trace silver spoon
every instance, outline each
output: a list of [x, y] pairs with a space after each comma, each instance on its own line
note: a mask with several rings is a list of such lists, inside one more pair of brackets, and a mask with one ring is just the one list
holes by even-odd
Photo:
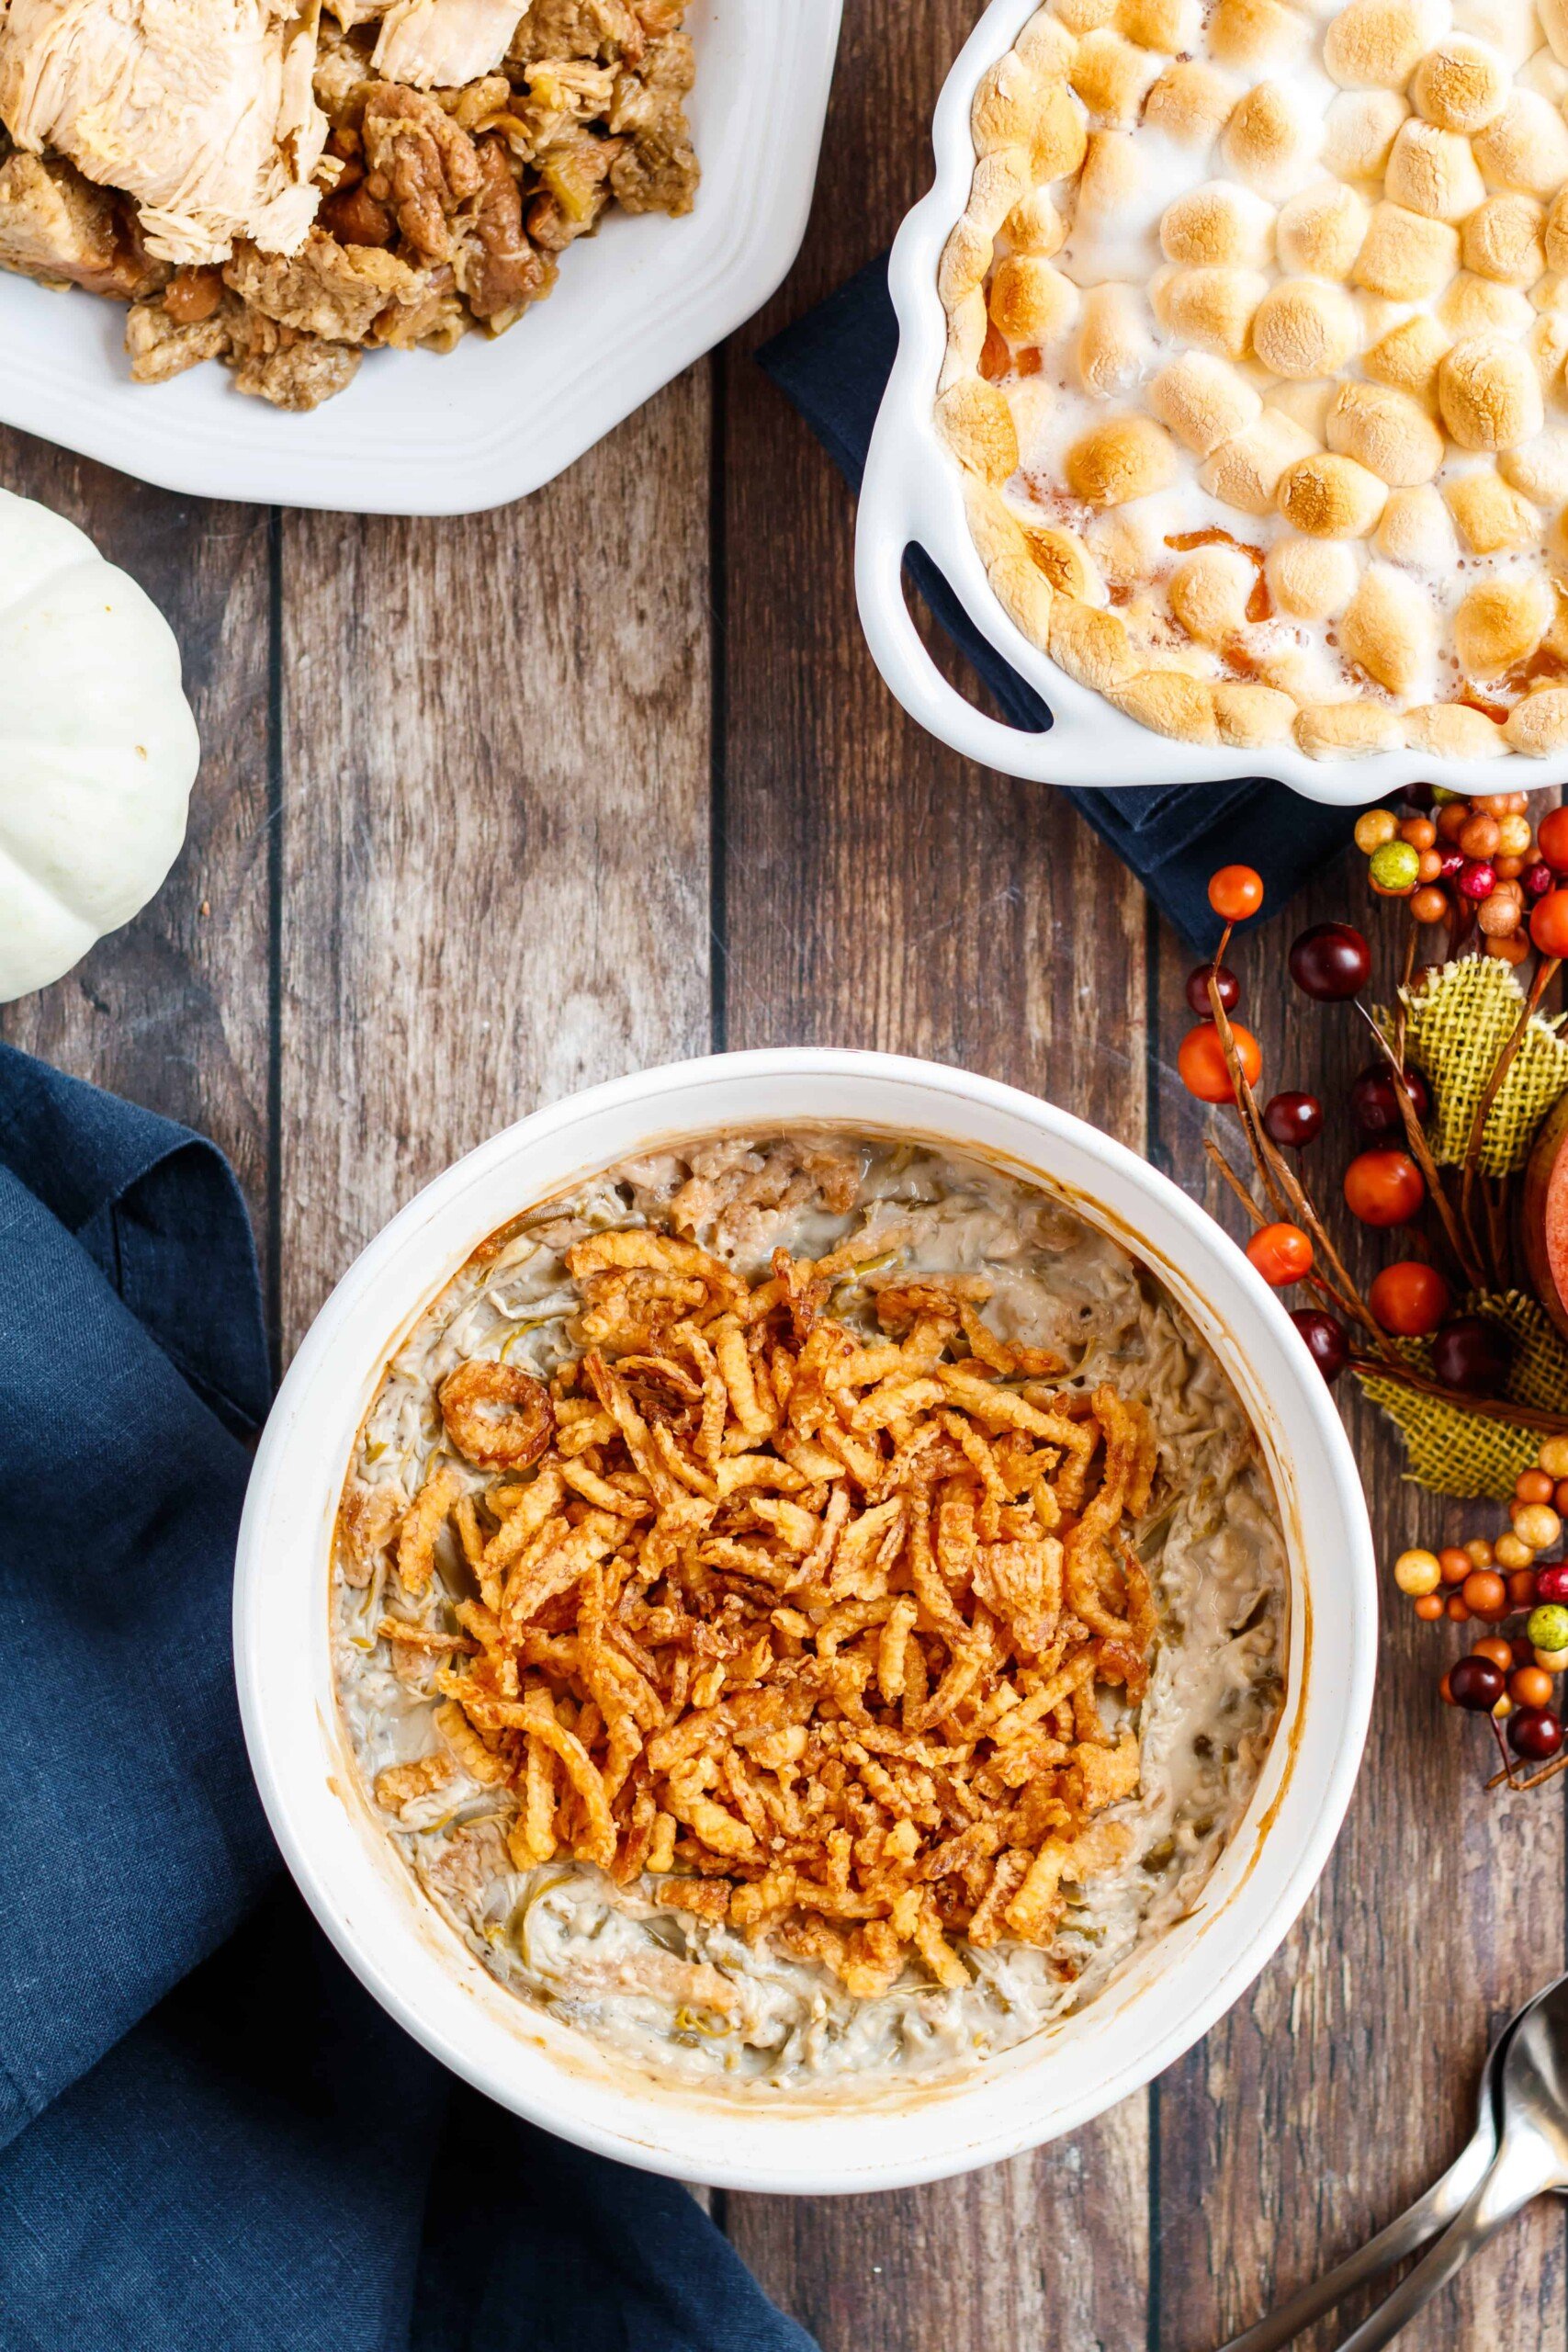
[[1561, 1979], [1517, 2017], [1504, 2051], [1498, 2077], [1499, 2142], [1495, 2159], [1450, 2225], [1396, 2290], [1338, 2348], [1338, 2352], [1380, 2352], [1505, 2222], [1543, 2191], [1568, 2189], [1568, 1979]]
[[1285, 2303], [1219, 2348], [1221, 2352], [1277, 2352], [1314, 2320], [1388, 2268], [1399, 2263], [1455, 2221], [1492, 2167], [1498, 2147], [1497, 2112], [1500, 2069], [1510, 2038], [1526, 2016], [1568, 1986], [1568, 1976], [1541, 1992], [1507, 2019], [1488, 2052], [1479, 2086], [1475, 2133], [1445, 2174], [1377, 2235], [1327, 2274], [1305, 2285]]

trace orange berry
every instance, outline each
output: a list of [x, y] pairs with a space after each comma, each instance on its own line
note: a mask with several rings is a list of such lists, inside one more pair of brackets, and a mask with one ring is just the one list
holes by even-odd
[[1264, 888], [1262, 878], [1256, 870], [1245, 865], [1236, 864], [1221, 867], [1212, 876], [1208, 888], [1209, 901], [1214, 912], [1226, 922], [1235, 922], [1245, 921], [1257, 912], [1263, 902]]
[[1568, 955], [1568, 889], [1558, 888], [1538, 900], [1530, 916], [1529, 928], [1530, 937], [1536, 948], [1545, 956], [1559, 958]]
[[1382, 1270], [1372, 1281], [1368, 1298], [1375, 1319], [1385, 1331], [1401, 1336], [1422, 1336], [1434, 1330], [1450, 1310], [1451, 1295], [1450, 1284], [1436, 1269], [1421, 1261], [1402, 1261]]
[[1393, 1148], [1372, 1148], [1358, 1154], [1348, 1166], [1343, 1182], [1344, 1197], [1353, 1216], [1367, 1225], [1382, 1227], [1409, 1222], [1417, 1215], [1426, 1198], [1426, 1185], [1417, 1166], [1406, 1153]]
[[1472, 1655], [1484, 1657], [1495, 1664], [1506, 1673], [1512, 1670], [1514, 1664], [1512, 1645], [1506, 1637], [1491, 1636], [1476, 1642], [1472, 1647]]
[[[1179, 1049], [1178, 1069], [1183, 1084], [1198, 1100], [1215, 1104], [1235, 1099], [1216, 1024], [1203, 1022], [1187, 1033]], [[1239, 1065], [1249, 1085], [1257, 1085], [1261, 1070], [1261, 1054], [1256, 1037], [1242, 1025], [1232, 1023], [1232, 1034]]]
[[1554, 1684], [1552, 1676], [1537, 1666], [1517, 1668], [1511, 1674], [1508, 1688], [1510, 1696], [1521, 1707], [1544, 1708], [1550, 1705], [1553, 1697]]
[[1438, 1555], [1440, 1573], [1444, 1583], [1451, 1585], [1461, 1584], [1471, 1572], [1474, 1564], [1465, 1550], [1455, 1545], [1441, 1548]]
[[1568, 872], [1568, 808], [1554, 808], [1542, 816], [1537, 830], [1539, 855], [1557, 873]]
[[1314, 1257], [1313, 1246], [1308, 1236], [1293, 1224], [1281, 1222], [1268, 1225], [1256, 1231], [1247, 1243], [1246, 1255], [1271, 1287], [1286, 1287], [1303, 1280], [1311, 1270]]
[[1489, 1622], [1499, 1622], [1508, 1612], [1508, 1596], [1505, 1578], [1495, 1570], [1476, 1568], [1467, 1577], [1461, 1589], [1462, 1600], [1472, 1615]]
[[1438, 1592], [1416, 1598], [1413, 1609], [1417, 1619], [1429, 1623], [1443, 1619], [1446, 1614], [1446, 1604], [1442, 1596]]

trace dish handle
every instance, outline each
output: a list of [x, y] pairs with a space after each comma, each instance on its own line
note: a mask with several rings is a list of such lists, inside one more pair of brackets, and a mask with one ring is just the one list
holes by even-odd
[[[1048, 730], [1026, 730], [992, 718], [972, 707], [942, 674], [923, 643], [908, 608], [902, 579], [905, 552], [913, 544], [931, 556], [922, 534], [918, 470], [926, 453], [905, 451], [887, 429], [890, 403], [885, 401], [867, 457], [856, 523], [855, 583], [861, 622], [874, 662], [891, 693], [919, 725], [953, 751], [989, 768], [1027, 781], [1058, 782], [1064, 749], [1059, 716]], [[948, 580], [970, 617], [1004, 661], [1016, 658], [978, 615], [958, 582]]]

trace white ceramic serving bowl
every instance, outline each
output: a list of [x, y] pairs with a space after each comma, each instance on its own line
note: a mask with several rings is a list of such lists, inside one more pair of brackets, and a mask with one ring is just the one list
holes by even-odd
[[[967, 204], [975, 162], [969, 114], [982, 74], [1009, 51], [1040, 0], [991, 0], [951, 70], [932, 119], [936, 181], [902, 222], [889, 257], [889, 285], [900, 328], [897, 359], [878, 413], [864, 472], [857, 521], [855, 581], [863, 626], [877, 665], [895, 696], [930, 732], [966, 757], [1021, 778], [1077, 787], [1170, 785], [1223, 781], [1265, 772], [1310, 799], [1348, 806], [1367, 804], [1420, 779], [1463, 792], [1554, 787], [1568, 780], [1568, 755], [1536, 761], [1511, 752], [1489, 761], [1442, 761], [1408, 750], [1346, 762], [1314, 761], [1290, 745], [1235, 751], [1182, 743], [1156, 734], [1067, 676], [1021, 632], [994, 594], [967, 525], [958, 466], [935, 428], [934, 407], [948, 328], [936, 281], [942, 249]], [[1033, 734], [994, 720], [975, 708], [941, 675], [921, 642], [906, 605], [901, 577], [905, 549], [921, 546], [945, 577], [976, 628], [1037, 691], [1054, 716], [1049, 730]]]
[[[240, 1532], [234, 1622], [239, 1693], [251, 1758], [273, 1829], [323, 1929], [367, 1985], [423, 2046], [484, 2093], [565, 2138], [644, 2168], [724, 2187], [788, 2193], [884, 2189], [961, 2172], [1043, 2143], [1101, 2112], [1175, 2060], [1241, 1996], [1289, 1929], [1325, 1863], [1348, 1803], [1362, 1747], [1373, 1678], [1376, 1607], [1371, 1536], [1356, 1467], [1328, 1392], [1282, 1308], [1239, 1250], [1176, 1186], [1098, 1131], [1026, 1093], [944, 1066], [873, 1054], [808, 1049], [721, 1056], [625, 1078], [539, 1112], [481, 1146], [424, 1189], [363, 1252], [324, 1306], [288, 1372], [260, 1445]], [[728, 2099], [651, 2083], [497, 1985], [417, 1889], [359, 1787], [333, 1699], [328, 1645], [329, 1538], [353, 1442], [389, 1353], [482, 1238], [533, 1203], [626, 1156], [694, 1133], [830, 1122], [936, 1138], [1043, 1177], [1151, 1264], [1222, 1356], [1266, 1447], [1287, 1530], [1292, 1584], [1286, 1710], [1254, 1799], [1195, 1911], [1088, 2007], [951, 2088], [911, 2087], [876, 2101], [795, 2103], [756, 2087]]]
[[450, 354], [373, 352], [347, 390], [308, 415], [293, 415], [236, 392], [227, 369], [207, 363], [159, 388], [133, 384], [123, 351], [124, 307], [81, 294], [63, 295], [0, 271], [0, 420], [179, 493], [349, 512], [441, 516], [511, 503], [547, 482], [761, 306], [790, 267], [805, 231], [836, 51], [842, 0], [693, 0], [688, 17], [699, 65], [688, 108], [704, 178], [692, 213], [681, 220], [615, 213], [569, 254], [551, 297], [498, 341], [471, 334]]

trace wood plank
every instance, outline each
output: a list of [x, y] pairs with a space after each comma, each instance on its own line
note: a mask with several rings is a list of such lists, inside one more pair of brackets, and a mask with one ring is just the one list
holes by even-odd
[[[785, 291], [726, 359], [725, 642], [722, 831], [725, 937], [724, 1042], [732, 1046], [810, 1042], [880, 1046], [964, 1064], [1048, 1094], [1142, 1144], [1145, 913], [1141, 897], [1069, 808], [1047, 792], [974, 770], [923, 736], [894, 705], [866, 654], [853, 607], [851, 498], [804, 428], [745, 356], [765, 334], [834, 287], [882, 246], [929, 175], [927, 126], [939, 83], [974, 17], [962, 0], [944, 0], [902, 20], [893, 40], [886, 11], [849, 11], [812, 231]], [[731, 2196], [724, 2201], [729, 2234], [776, 2298], [835, 2352], [1006, 2352], [1015, 2346], [1133, 2345], [1145, 2337], [1147, 2259], [1146, 2100], [1139, 2097], [1066, 2144], [964, 2179], [900, 2195], [812, 2201]]]
[[[1490, 1747], [1483, 1728], [1441, 1707], [1435, 1680], [1464, 1644], [1457, 1628], [1419, 1624], [1383, 1567], [1380, 1681], [1371, 1741], [1347, 1827], [1303, 1920], [1247, 2000], [1157, 2086], [1156, 2205], [1158, 2292], [1152, 2344], [1177, 2352], [1216, 2343], [1371, 2233], [1443, 2168], [1472, 2128], [1474, 2082], [1493, 2029], [1564, 1964], [1562, 1787], [1510, 1801], [1484, 1793]], [[1370, 931], [1383, 967], [1397, 954], [1398, 929], [1388, 914], [1375, 926], [1359, 858], [1352, 856], [1230, 959], [1243, 979], [1243, 1015], [1261, 1037], [1266, 1090], [1305, 1084], [1324, 1098], [1329, 1124], [1302, 1164], [1338, 1237], [1352, 1227], [1337, 1197], [1338, 1173], [1357, 1146], [1345, 1104], [1348, 1080], [1370, 1057], [1351, 1010], [1312, 1007], [1291, 988], [1283, 969], [1289, 940], [1310, 921], [1349, 919]], [[1565, 2340], [1561, 2217], [1544, 2208], [1527, 2216], [1400, 2339], [1417, 2352], [1490, 2343], [1560, 2352]], [[1506, 1524], [1500, 1506], [1447, 1506], [1402, 1484], [1396, 1442], [1384, 1421], [1343, 1382], [1339, 1392], [1369, 1489], [1380, 1563], [1412, 1543], [1453, 1540]], [[1190, 960], [1169, 933], [1160, 933], [1157, 961], [1157, 1042], [1168, 1070], [1152, 1115], [1156, 1158], [1189, 1183], [1196, 1180], [1204, 1122], [1168, 1067], [1189, 1019], [1180, 989]], [[1367, 1233], [1351, 1261], [1361, 1282], [1400, 1250]], [[1241, 1213], [1211, 1185], [1208, 1204], [1235, 1231]], [[1343, 2320], [1301, 2339], [1326, 2352], [1345, 2330]]]
[[291, 1345], [355, 1251], [423, 1181], [506, 1122], [588, 1081], [705, 1046], [708, 1016], [708, 799], [711, 687], [707, 652], [708, 380], [704, 368], [688, 374], [549, 489], [522, 505], [455, 522], [422, 523], [290, 514], [283, 534], [283, 899], [279, 1020], [284, 1323]]
[[166, 613], [181, 646], [186, 691], [195, 708], [203, 751], [185, 848], [162, 892], [136, 920], [102, 944], [58, 985], [4, 1011], [7, 1041], [212, 1135], [234, 1161], [265, 1238], [267, 1070], [269, 518], [266, 510], [179, 499], [19, 434], [0, 430], [0, 477], [8, 488], [54, 508], [91, 534], [104, 554], [131, 573]]

